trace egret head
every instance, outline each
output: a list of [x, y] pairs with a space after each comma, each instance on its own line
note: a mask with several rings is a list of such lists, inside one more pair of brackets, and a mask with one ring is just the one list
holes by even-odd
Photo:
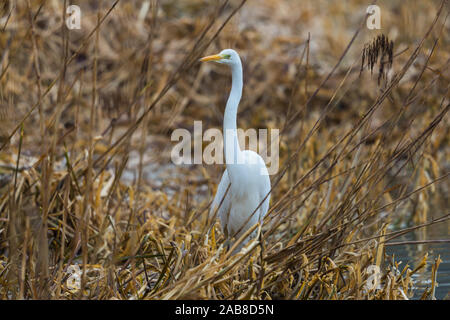
[[240, 58], [238, 54], [235, 50], [231, 49], [224, 49], [218, 54], [204, 57], [199, 60], [203, 62], [209, 61], [213, 61], [218, 63], [225, 64], [232, 66], [240, 63]]

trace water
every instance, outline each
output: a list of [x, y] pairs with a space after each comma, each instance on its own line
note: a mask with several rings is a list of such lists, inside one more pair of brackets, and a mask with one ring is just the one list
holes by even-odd
[[[436, 287], [435, 295], [438, 300], [446, 297], [450, 298], [450, 243], [429, 243], [425, 244], [403, 245], [385, 247], [388, 255], [394, 255], [397, 262], [401, 261], [400, 270], [407, 264], [413, 269], [428, 251], [427, 264], [425, 268], [413, 275], [414, 283], [414, 294], [413, 299], [419, 299], [427, 287], [431, 287], [432, 269], [435, 259], [439, 256], [442, 261], [438, 269], [437, 278], [438, 287]], [[402, 241], [421, 241], [426, 240], [449, 239], [450, 231], [450, 221], [447, 221], [412, 232], [405, 236], [394, 240], [395, 242]]]

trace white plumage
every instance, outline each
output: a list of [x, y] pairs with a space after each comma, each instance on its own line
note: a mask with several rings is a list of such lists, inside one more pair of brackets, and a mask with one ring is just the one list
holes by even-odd
[[[256, 223], [261, 221], [268, 211], [270, 198], [270, 180], [266, 166], [262, 157], [253, 151], [240, 149], [237, 134], [236, 118], [238, 106], [242, 95], [243, 80], [241, 60], [237, 52], [231, 49], [225, 49], [219, 54], [202, 58], [201, 61], [213, 61], [231, 66], [232, 75], [232, 86], [225, 110], [223, 126], [226, 169], [223, 174], [210, 210], [210, 217], [217, 211], [217, 216], [220, 220], [223, 231], [227, 237], [237, 239]], [[238, 251], [250, 238], [246, 238], [237, 249]], [[230, 189], [226, 192], [230, 183]], [[254, 210], [259, 206], [258, 210]]]

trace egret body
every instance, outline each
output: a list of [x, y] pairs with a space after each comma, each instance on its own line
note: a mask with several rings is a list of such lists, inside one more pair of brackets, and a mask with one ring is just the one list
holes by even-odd
[[[232, 88], [226, 106], [223, 123], [224, 151], [226, 167], [220, 182], [210, 210], [210, 217], [216, 213], [220, 220], [223, 232], [229, 238], [239, 239], [247, 230], [257, 223], [262, 221], [268, 210], [269, 206], [271, 185], [269, 175], [264, 161], [260, 155], [250, 150], [240, 150], [237, 133], [237, 112], [239, 103], [241, 99], [243, 86], [243, 73], [241, 60], [237, 52], [231, 49], [225, 49], [218, 54], [202, 58], [201, 61], [212, 61], [230, 66], [232, 75]], [[239, 250], [250, 238], [246, 238], [237, 249]], [[257, 233], [253, 232], [251, 237]]]

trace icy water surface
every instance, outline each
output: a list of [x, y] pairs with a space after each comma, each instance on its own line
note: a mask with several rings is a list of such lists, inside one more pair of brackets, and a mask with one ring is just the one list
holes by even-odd
[[[408, 263], [411, 269], [416, 266], [427, 252], [429, 253], [426, 268], [412, 276], [415, 282], [415, 290], [413, 299], [419, 299], [426, 288], [431, 286], [431, 280], [432, 266], [439, 255], [442, 262], [439, 267], [437, 275], [437, 280], [438, 286], [435, 292], [436, 299], [450, 298], [450, 243], [434, 243], [407, 245], [389, 246], [385, 249], [388, 255], [395, 255], [395, 261], [401, 261], [400, 270]], [[450, 221], [445, 222], [427, 227], [413, 232], [401, 238], [396, 239], [395, 241], [417, 241], [443, 239], [450, 239]]]

